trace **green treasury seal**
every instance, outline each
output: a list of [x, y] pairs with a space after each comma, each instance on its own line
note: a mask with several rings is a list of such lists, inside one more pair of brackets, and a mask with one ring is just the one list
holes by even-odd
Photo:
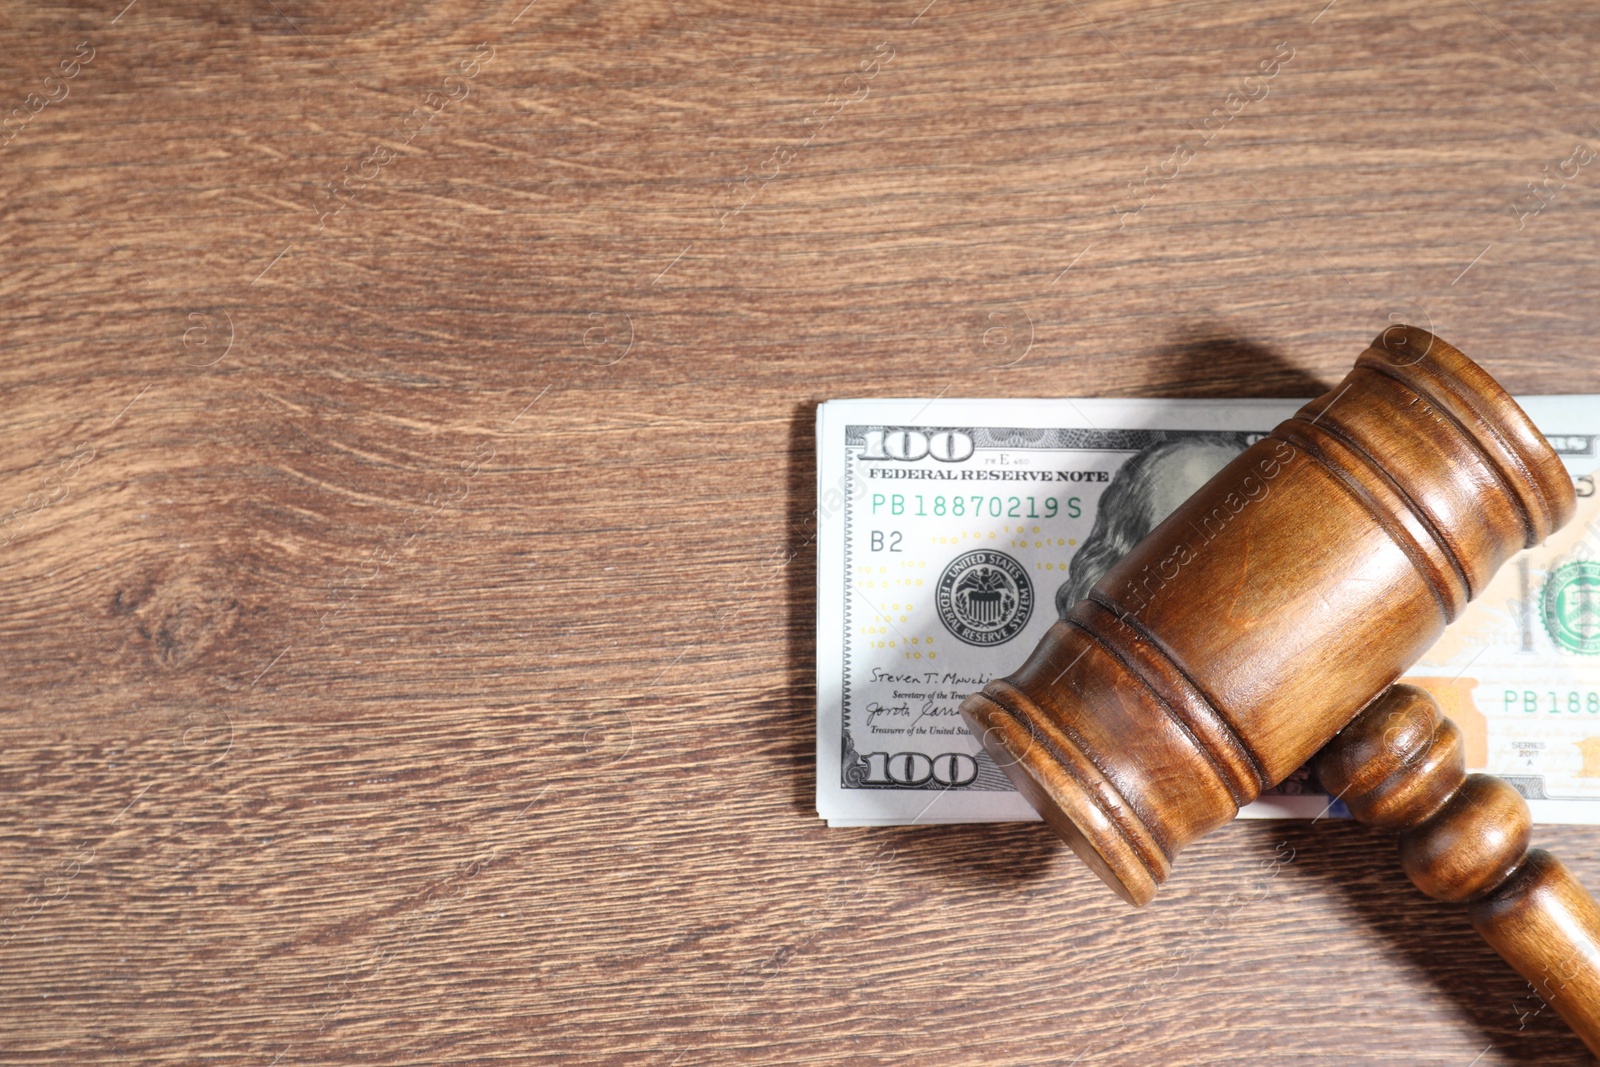
[[1560, 647], [1572, 652], [1589, 655], [1600, 654], [1600, 561], [1571, 561], [1559, 565], [1549, 574], [1543, 589], [1541, 608], [1544, 624], [1554, 642]]

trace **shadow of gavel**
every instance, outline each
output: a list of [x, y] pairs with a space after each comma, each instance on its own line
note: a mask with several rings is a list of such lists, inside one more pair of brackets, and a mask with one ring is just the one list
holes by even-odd
[[1239, 809], [1313, 757], [1320, 778], [1359, 820], [1399, 829], [1401, 863], [1419, 889], [1440, 900], [1466, 902], [1472, 925], [1600, 1055], [1600, 907], [1557, 858], [1529, 846], [1531, 818], [1522, 796], [1498, 778], [1465, 772], [1460, 734], [1425, 691], [1396, 683], [1513, 553], [1541, 542], [1575, 513], [1573, 482], [1544, 438], [1503, 388], [1461, 352], [1421, 329], [1396, 325], [1381, 333], [1342, 382], [1247, 449], [1147, 535], [1053, 626], [1020, 669], [965, 700], [960, 711], [995, 762], [1091, 869], [1134, 906], [1149, 902], [1183, 846], [1232, 819]]

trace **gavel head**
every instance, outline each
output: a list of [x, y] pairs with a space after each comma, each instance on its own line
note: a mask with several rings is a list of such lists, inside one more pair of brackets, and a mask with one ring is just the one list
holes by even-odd
[[1539, 431], [1498, 384], [1458, 350], [1420, 329], [1394, 326], [1375, 339], [1343, 381], [1242, 453], [1147, 535], [1050, 629], [1021, 669], [966, 699], [960, 710], [986, 750], [1048, 822], [1119, 895], [1138, 906], [1150, 900], [1182, 846], [1233, 818], [1239, 809], [1300, 766], [1422, 655], [1512, 553], [1538, 543], [1571, 517], [1576, 505], [1571, 479]]

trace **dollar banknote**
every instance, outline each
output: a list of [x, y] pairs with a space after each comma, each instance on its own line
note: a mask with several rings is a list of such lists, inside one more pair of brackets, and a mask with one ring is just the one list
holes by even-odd
[[[968, 732], [956, 709], [965, 696], [1019, 667], [1050, 625], [1151, 528], [1237, 454], [1302, 406], [1295, 400], [880, 400], [828, 401], [818, 411], [817, 807], [830, 826], [1032, 820], [1038, 817]], [[1573, 474], [1578, 516], [1546, 542], [1511, 559], [1405, 679], [1431, 691], [1462, 730], [1468, 767], [1504, 776], [1527, 799], [1537, 822], [1600, 823], [1600, 500], [1593, 481], [1600, 466], [1600, 395], [1518, 398]], [[1251, 817], [1311, 817], [1344, 812], [1301, 771], [1241, 812]]]

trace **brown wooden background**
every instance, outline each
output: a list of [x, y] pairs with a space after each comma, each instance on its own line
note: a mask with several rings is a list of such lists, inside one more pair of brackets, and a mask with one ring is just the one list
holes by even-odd
[[[1587, 1055], [1449, 908], [1413, 892], [1382, 833], [1333, 822], [1234, 825], [1191, 850], [1154, 906], [1127, 910], [1036, 826], [828, 831], [813, 814], [813, 407], [842, 396], [1308, 395], [1339, 375], [1390, 312], [1435, 328], [1520, 392], [1600, 392], [1591, 338], [1600, 233], [1600, 161], [1548, 186], [1544, 210], [1519, 219], [1517, 201], [1582, 144], [1600, 149], [1600, 20], [1592, 4], [1277, 0], [1268, 3], [539, 1], [134, 0], [12, 3], [0, 18], [0, 291], [0, 1055], [6, 1063], [1229, 1064], [1584, 1064]], [[1600, 829], [1542, 828], [1537, 837], [1600, 886]], [[1199, 149], [1172, 178], [1126, 188], [1169, 163], [1180, 141]], [[1267, 83], [1245, 82], [1283, 41], [1294, 57]], [[1206, 118], [1238, 109], [1202, 148]]]

